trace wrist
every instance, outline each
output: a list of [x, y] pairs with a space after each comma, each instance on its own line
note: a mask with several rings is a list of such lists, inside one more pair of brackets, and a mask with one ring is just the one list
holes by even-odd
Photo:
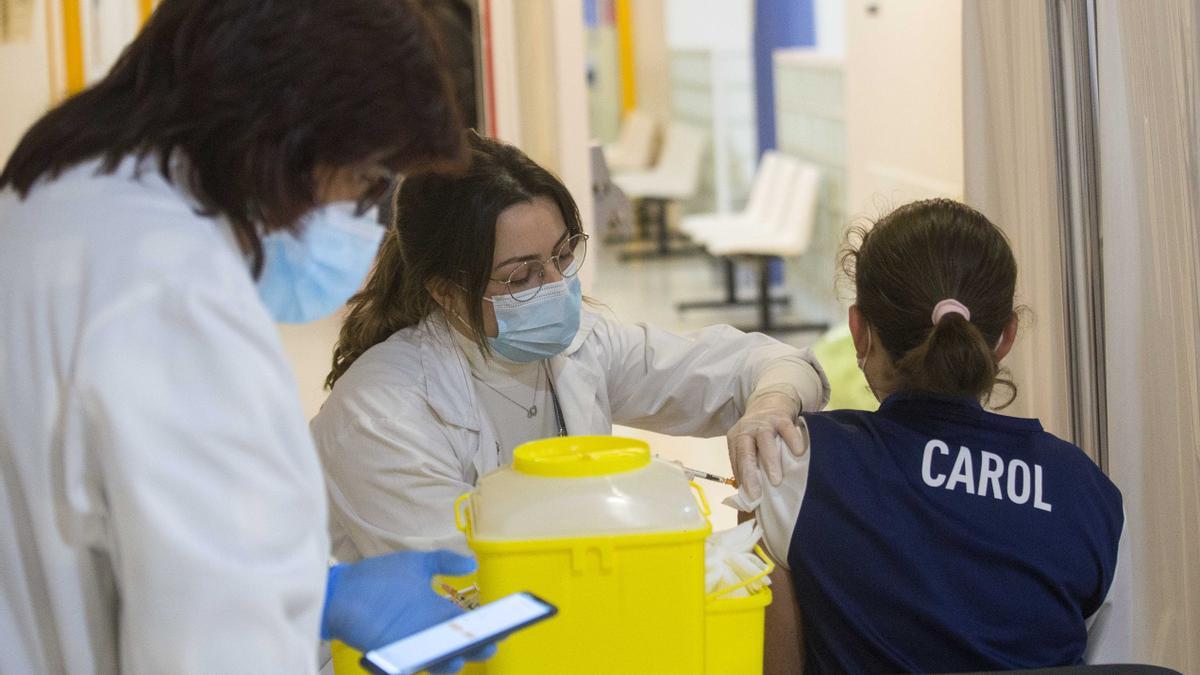
[[330, 567], [327, 576], [327, 581], [320, 628], [320, 636], [322, 640], [329, 640], [333, 638], [330, 625], [330, 609], [337, 582], [345, 565], [343, 562]]
[[790, 410], [793, 417], [799, 414], [803, 409], [798, 397], [794, 395], [794, 388], [787, 386], [773, 386], [758, 390], [753, 393], [747, 403], [747, 413], [770, 409], [775, 410]]

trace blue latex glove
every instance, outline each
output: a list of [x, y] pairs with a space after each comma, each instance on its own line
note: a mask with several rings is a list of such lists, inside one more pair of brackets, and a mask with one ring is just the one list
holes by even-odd
[[[476, 568], [475, 560], [447, 551], [428, 552], [399, 552], [367, 559], [351, 564], [340, 564], [330, 568], [321, 627], [322, 639], [337, 639], [362, 652], [382, 647], [416, 632], [459, 615], [462, 610], [432, 590], [431, 581], [434, 575], [460, 576], [472, 573]], [[495, 653], [495, 645], [489, 645], [465, 656], [469, 660], [483, 660]], [[456, 673], [464, 664], [460, 657], [429, 672]]]

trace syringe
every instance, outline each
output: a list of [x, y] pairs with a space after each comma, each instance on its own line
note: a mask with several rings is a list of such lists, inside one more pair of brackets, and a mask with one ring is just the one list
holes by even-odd
[[736, 488], [739, 486], [738, 482], [735, 478], [729, 477], [724, 477], [696, 469], [681, 465], [684, 472], [691, 478], [698, 478], [727, 485]]

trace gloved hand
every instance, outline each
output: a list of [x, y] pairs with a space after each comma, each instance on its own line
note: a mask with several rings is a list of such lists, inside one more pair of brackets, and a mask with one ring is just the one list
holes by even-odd
[[[321, 639], [337, 639], [362, 652], [381, 647], [428, 627], [459, 615], [464, 611], [432, 590], [431, 581], [434, 575], [460, 576], [473, 573], [476, 567], [473, 559], [443, 550], [430, 552], [399, 552], [366, 559], [356, 563], [336, 565], [330, 569], [321, 627]], [[489, 645], [465, 656], [469, 660], [483, 660], [495, 654], [495, 645]], [[463, 659], [456, 659], [430, 672], [456, 673], [463, 665]]]
[[745, 414], [727, 433], [727, 443], [731, 465], [741, 487], [751, 500], [761, 496], [762, 490], [756, 464], [762, 467], [771, 483], [778, 486], [781, 482], [783, 475], [781, 448], [776, 438], [781, 438], [795, 457], [802, 456], [807, 450], [807, 442], [795, 425], [799, 411], [793, 399], [785, 394], [770, 393], [752, 399]]

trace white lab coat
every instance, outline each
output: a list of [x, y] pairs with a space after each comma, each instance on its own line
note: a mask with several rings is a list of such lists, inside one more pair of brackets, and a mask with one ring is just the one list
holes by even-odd
[[315, 673], [328, 547], [325, 500], [320, 469], [276, 329], [259, 301], [247, 267], [226, 226], [196, 213], [185, 195], [162, 179], [148, 160], [139, 179], [128, 159], [115, 175], [97, 176], [95, 161], [79, 166], [52, 182], [39, 184], [24, 202], [10, 190], [0, 194], [0, 544], [0, 673], [21, 673]]
[[[472, 489], [478, 477], [511, 462], [511, 455], [500, 448], [488, 416], [482, 412], [465, 358], [439, 313], [367, 350], [341, 377], [311, 427], [326, 469], [335, 557], [349, 561], [397, 550], [424, 550], [444, 547], [466, 552], [465, 540], [455, 527], [452, 505], [456, 498]], [[724, 434], [741, 416], [760, 373], [779, 357], [801, 355], [811, 368], [806, 379], [793, 383], [806, 410], [819, 410], [828, 401], [829, 386], [813, 356], [760, 334], [745, 334], [728, 326], [715, 326], [682, 337], [647, 325], [626, 325], [585, 309], [578, 334], [569, 349], [549, 360], [568, 431], [572, 435], [611, 434], [613, 422], [670, 434], [708, 437]]]

